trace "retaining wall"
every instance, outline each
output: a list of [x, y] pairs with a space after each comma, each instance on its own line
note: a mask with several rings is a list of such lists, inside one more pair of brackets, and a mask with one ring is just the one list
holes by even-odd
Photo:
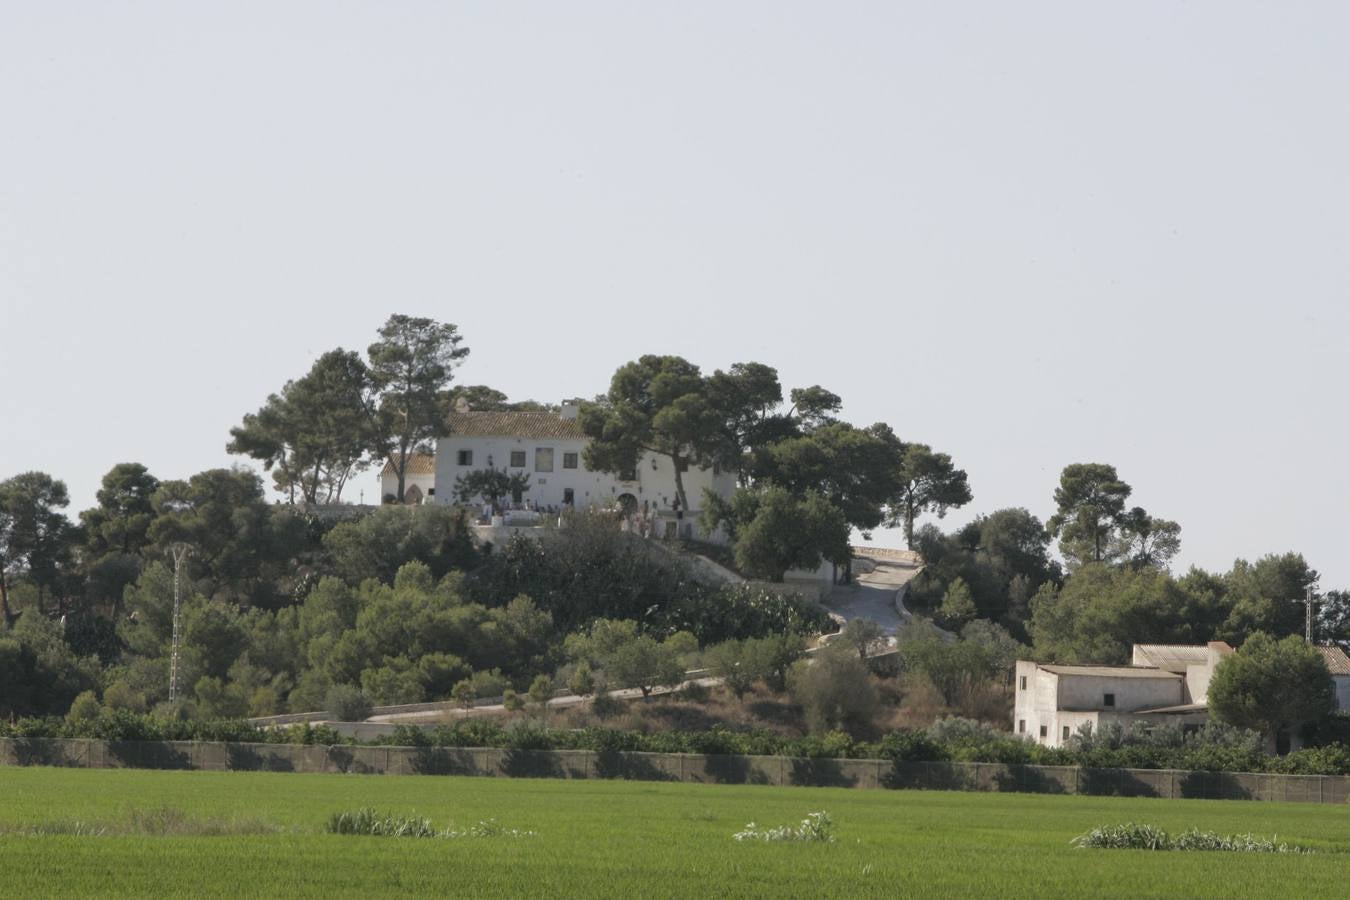
[[1338, 803], [1350, 802], [1350, 777], [1031, 766], [984, 763], [913, 762], [892, 764], [884, 760], [818, 759], [760, 756], [454, 748], [292, 745], [208, 742], [116, 742], [88, 739], [19, 739], [0, 739], [0, 765], [41, 765], [86, 768], [136, 768], [217, 771], [274, 771], [320, 773], [466, 775], [511, 777], [600, 778], [708, 783], [918, 789]]

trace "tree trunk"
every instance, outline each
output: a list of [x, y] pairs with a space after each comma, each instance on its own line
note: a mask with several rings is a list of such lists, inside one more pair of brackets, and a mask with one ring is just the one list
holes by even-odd
[[677, 499], [680, 505], [680, 509], [686, 514], [688, 514], [689, 508], [682, 477], [682, 459], [678, 454], [672, 453], [671, 457], [674, 468]]
[[0, 614], [3, 614], [3, 622], [7, 630], [11, 628], [17, 619], [17, 615], [13, 614], [9, 604], [7, 580], [4, 575], [3, 571], [0, 571]]
[[912, 496], [907, 496], [905, 502], [905, 532], [907, 547], [910, 551], [914, 551], [914, 530], [915, 510]]
[[396, 466], [397, 480], [397, 488], [396, 499], [399, 504], [404, 503], [405, 489], [405, 480], [406, 470], [410, 448], [409, 443], [406, 439], [401, 439], [399, 459]]

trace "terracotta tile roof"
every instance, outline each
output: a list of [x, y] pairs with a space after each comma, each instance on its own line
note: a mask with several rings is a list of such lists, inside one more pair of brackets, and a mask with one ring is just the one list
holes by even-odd
[[1181, 679], [1181, 675], [1154, 668], [1136, 667], [1059, 665], [1039, 665], [1040, 669], [1061, 675], [1080, 675], [1106, 677], [1123, 677], [1165, 679]]
[[1332, 675], [1350, 675], [1350, 657], [1340, 647], [1333, 645], [1319, 645], [1315, 648], [1320, 652], [1328, 669]]
[[576, 419], [563, 419], [556, 412], [539, 411], [456, 411], [449, 414], [447, 435], [470, 437], [497, 437], [546, 438], [584, 440], [586, 436]]
[[[414, 453], [410, 455], [405, 473], [406, 475], [421, 474], [435, 474], [435, 458], [433, 454]], [[382, 475], [396, 475], [397, 473], [392, 457], [386, 464], [382, 471]]]

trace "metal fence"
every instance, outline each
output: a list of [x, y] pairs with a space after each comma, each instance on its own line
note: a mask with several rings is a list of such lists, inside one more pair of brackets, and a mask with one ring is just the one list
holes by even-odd
[[877, 759], [812, 759], [791, 757], [478, 748], [331, 746], [204, 742], [122, 742], [87, 739], [0, 738], [0, 765], [324, 773], [458, 775], [510, 777], [593, 778], [709, 783], [914, 789], [1337, 803], [1350, 802], [1350, 777], [1127, 769], [1094, 769], [984, 763], [915, 762], [894, 763]]

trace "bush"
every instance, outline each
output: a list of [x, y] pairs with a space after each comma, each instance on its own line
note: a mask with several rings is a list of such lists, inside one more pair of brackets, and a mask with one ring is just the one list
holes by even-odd
[[552, 697], [554, 688], [552, 678], [547, 675], [541, 674], [534, 678], [528, 691], [528, 698], [531, 703], [543, 707]]
[[1155, 826], [1132, 823], [1120, 825], [1099, 826], [1073, 839], [1071, 843], [1078, 848], [1167, 850], [1172, 848], [1172, 843], [1165, 831]]
[[568, 681], [568, 689], [573, 694], [584, 697], [594, 692], [595, 688], [595, 680], [589, 662], [583, 661], [577, 665]]
[[601, 686], [596, 691], [591, 704], [591, 710], [597, 717], [603, 720], [619, 714], [623, 711], [624, 707], [623, 701], [613, 696], [605, 687]]
[[1192, 828], [1173, 838], [1157, 826], [1132, 823], [1120, 825], [1099, 826], [1073, 839], [1070, 844], [1080, 848], [1099, 849], [1124, 849], [1269, 853], [1313, 853], [1310, 848], [1258, 838], [1250, 834], [1238, 835], [1223, 835], [1210, 831], [1202, 831]]
[[855, 653], [843, 648], [822, 650], [812, 661], [801, 661], [794, 665], [789, 680], [789, 690], [794, 701], [802, 706], [813, 732], [841, 728], [870, 726], [877, 707], [877, 697], [866, 666]]
[[913, 730], [892, 731], [883, 738], [878, 747], [879, 756], [896, 762], [933, 761], [948, 759], [947, 751], [942, 743], [931, 737], [929, 732]]
[[831, 843], [835, 841], [832, 821], [826, 812], [818, 811], [807, 815], [795, 829], [790, 826], [781, 826], [770, 829], [759, 829], [754, 822], [747, 824], [743, 830], [733, 835], [733, 839], [739, 842], [753, 841], [779, 842], [784, 841], [819, 842]]
[[76, 696], [67, 714], [67, 719], [73, 722], [96, 720], [102, 709], [97, 697], [92, 690], [87, 690]]
[[371, 705], [365, 694], [355, 686], [340, 684], [329, 688], [325, 698], [325, 708], [329, 716], [344, 722], [356, 722], [363, 721], [371, 714]]
[[144, 713], [148, 709], [145, 694], [133, 690], [125, 681], [115, 681], [105, 689], [103, 699], [104, 706], [110, 709], [122, 709], [137, 713]]
[[413, 816], [402, 816], [390, 813], [379, 813], [370, 808], [362, 808], [354, 811], [332, 814], [327, 825], [327, 832], [334, 834], [426, 838], [437, 836], [437, 832], [428, 818]]

